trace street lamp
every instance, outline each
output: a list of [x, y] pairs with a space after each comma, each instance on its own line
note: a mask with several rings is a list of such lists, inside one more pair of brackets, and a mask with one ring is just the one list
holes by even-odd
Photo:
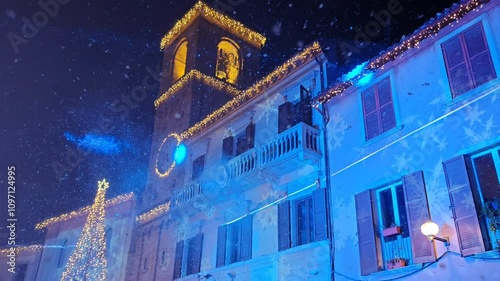
[[421, 233], [428, 237], [429, 241], [437, 240], [443, 242], [447, 247], [450, 245], [448, 237], [443, 238], [436, 236], [439, 231], [439, 226], [435, 223], [431, 221], [428, 221], [421, 225]]

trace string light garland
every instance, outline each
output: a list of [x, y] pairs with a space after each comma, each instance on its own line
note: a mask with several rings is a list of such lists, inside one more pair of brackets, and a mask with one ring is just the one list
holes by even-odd
[[212, 23], [218, 25], [227, 30], [236, 34], [242, 39], [255, 46], [260, 48], [265, 44], [266, 38], [262, 35], [246, 27], [241, 23], [232, 19], [225, 15], [218, 12], [201, 1], [199, 1], [178, 21], [177, 21], [173, 28], [161, 39], [160, 47], [162, 50], [172, 43], [178, 35], [184, 31], [200, 16]]
[[106, 243], [105, 232], [105, 197], [106, 191], [109, 187], [109, 183], [104, 179], [98, 182], [98, 191], [86, 222], [81, 235], [77, 243], [74, 251], [71, 255], [61, 278], [61, 281], [88, 280], [89, 281], [107, 281], [107, 275]]
[[410, 37], [388, 51], [372, 60], [368, 63], [366, 68], [361, 71], [360, 74], [348, 81], [338, 83], [315, 99], [317, 102], [322, 103], [328, 102], [333, 97], [343, 92], [362, 78], [376, 70], [411, 48], [419, 47], [420, 42], [427, 38], [435, 35], [443, 28], [462, 18], [468, 13], [482, 7], [482, 5], [489, 2], [491, 0], [470, 0], [468, 1], [463, 1], [462, 4], [456, 4], [451, 7], [457, 6], [453, 10], [448, 13], [444, 13], [440, 16], [424, 24], [425, 28], [421, 28], [416, 31]]
[[188, 73], [178, 80], [163, 94], [154, 102], [155, 108], [158, 108], [160, 104], [166, 100], [180, 90], [187, 84], [192, 80], [195, 79], [217, 90], [226, 92], [233, 96], [241, 95], [241, 91], [230, 85], [222, 81], [207, 75], [206, 75], [195, 69], [188, 71]]
[[429, 21], [428, 23], [424, 24], [425, 28], [419, 29], [412, 35], [399, 44], [375, 59], [368, 64], [368, 68], [372, 69], [376, 69], [393, 60], [404, 52], [412, 48], [419, 47], [420, 42], [429, 37], [433, 36], [439, 32], [439, 30], [464, 17], [468, 13], [482, 7], [482, 5], [489, 2], [491, 0], [470, 0], [468, 1], [464, 1], [460, 4], [455, 4], [457, 7], [448, 13], [444, 13], [435, 19]]
[[[12, 247], [16, 253], [25, 252], [36, 252], [41, 251], [41, 250], [43, 247], [43, 245], [36, 244], [34, 245], [24, 246], [20, 246]], [[3, 248], [5, 249], [0, 249], [0, 255], [11, 253], [11, 248]]]
[[156, 155], [155, 166], [155, 170], [156, 174], [160, 177], [167, 177], [175, 167], [176, 163], [177, 162], [173, 161], [169, 168], [165, 171], [161, 172], [158, 167], [160, 152], [168, 138], [173, 137], [177, 140], [177, 144], [176, 145], [177, 147], [181, 144], [182, 140], [181, 136], [179, 134], [173, 133], [171, 134], [170, 134], [165, 138], [164, 139], [160, 145], [158, 152]]
[[[40, 230], [52, 224], [64, 221], [80, 216], [85, 215], [91, 210], [92, 206], [87, 206], [71, 212], [63, 214], [59, 216], [47, 219], [35, 225], [35, 229]], [[105, 201], [105, 206], [108, 207], [127, 201], [135, 197], [133, 193], [129, 193], [127, 194], [121, 195], [111, 199]]]
[[213, 112], [204, 119], [180, 134], [181, 139], [188, 139], [233, 111], [247, 101], [262, 93], [271, 86], [289, 75], [300, 65], [314, 58], [322, 52], [321, 48], [318, 42], [315, 42], [301, 52], [285, 62], [285, 63], [279, 66], [272, 72], [262, 79], [257, 82], [221, 107]]
[[149, 211], [142, 214], [136, 217], [136, 221], [142, 224], [149, 222], [168, 212], [170, 209], [170, 205], [171, 205], [170, 201], [166, 203], [158, 206], [154, 208]]

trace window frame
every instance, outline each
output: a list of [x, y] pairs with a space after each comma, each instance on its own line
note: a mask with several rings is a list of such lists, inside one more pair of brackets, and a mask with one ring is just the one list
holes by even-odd
[[[363, 122], [363, 126], [364, 142], [370, 142], [378, 139], [381, 137], [394, 131], [398, 126], [399, 115], [397, 109], [397, 104], [395, 92], [395, 85], [391, 75], [392, 69], [389, 74], [379, 77], [373, 81], [367, 86], [361, 89], [359, 97], [361, 106], [361, 114]], [[368, 115], [365, 111], [364, 95], [370, 90], [374, 89], [375, 110], [370, 112], [370, 114], [376, 114], [379, 128], [379, 133], [369, 138], [368, 135], [368, 129], [366, 119]], [[394, 126], [384, 131], [383, 128], [383, 122], [381, 114], [381, 110], [385, 107], [389, 106], [392, 105], [394, 116]], [[380, 105], [378, 90], [379, 85], [383, 83], [386, 79], [388, 81], [390, 92], [391, 101], [381, 106]]]
[[[241, 74], [241, 72], [243, 69], [243, 59], [241, 55], [241, 49], [239, 45], [233, 40], [229, 38], [225, 37], [221, 37], [218, 43], [217, 42], [216, 52], [215, 75], [217, 78], [230, 84], [237, 85]], [[230, 53], [228, 54], [232, 54], [237, 56], [236, 61], [236, 67], [231, 65], [228, 67], [234, 67], [236, 70], [236, 76], [234, 79], [230, 79], [226, 73], [227, 77], [220, 77], [219, 74], [219, 67], [220, 51], [223, 51], [223, 49], [219, 47], [222, 42], [226, 42], [232, 46], [236, 52], [236, 54]]]
[[[191, 180], [196, 180], [200, 178], [203, 174], [205, 170], [205, 167], [207, 159], [206, 154], [202, 154], [197, 157], [198, 158], [193, 159], [191, 167]], [[198, 172], [195, 178], [195, 167], [196, 161], [197, 161], [202, 158], [203, 158], [202, 164], [200, 169], [202, 170]]]
[[[296, 199], [292, 201], [291, 226], [291, 248], [296, 247], [316, 242], [314, 233], [315, 231], [313, 201], [312, 195], [308, 195]], [[306, 228], [306, 232], [308, 236], [305, 243], [300, 243], [300, 237], [299, 222], [300, 216], [298, 207], [301, 202], [305, 202], [305, 206], [304, 206], [306, 213], [305, 217], [307, 218], [309, 222]]]
[[[449, 32], [444, 36], [436, 41], [434, 44], [436, 60], [439, 66], [441, 77], [444, 77], [445, 81], [441, 89], [446, 95], [446, 100], [447, 106], [452, 106], [457, 105], [464, 101], [477, 97], [477, 95], [484, 92], [484, 90], [489, 88], [499, 79], [500, 69], [500, 62], [498, 58], [498, 53], [495, 47], [490, 46], [497, 46], [491, 43], [496, 41], [491, 30], [489, 19], [483, 14], [471, 21], [464, 24], [458, 28]], [[450, 85], [447, 68], [441, 45], [474, 25], [481, 22], [486, 43], [489, 47], [489, 50], [495, 72], [497, 74], [497, 78], [487, 82], [460, 95], [454, 98]]]
[[[188, 38], [184, 38], [179, 41], [173, 53], [170, 74], [171, 72], [172, 81], [175, 82], [182, 78], [182, 77], [186, 75], [187, 61], [188, 57], [189, 45], [189, 41], [186, 39]], [[181, 61], [177, 59], [177, 54], [179, 50], [185, 43], [186, 53], [186, 57], [184, 62]], [[182, 63], [184, 67], [182, 75], [181, 74], [178, 78], [174, 76], [176, 63]]]

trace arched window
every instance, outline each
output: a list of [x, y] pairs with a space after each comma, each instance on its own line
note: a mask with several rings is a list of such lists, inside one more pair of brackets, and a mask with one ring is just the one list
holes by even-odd
[[113, 231], [112, 228], [110, 228], [106, 231], [105, 235], [106, 243], [106, 257], [108, 257], [111, 250], [112, 235]]
[[67, 247], [67, 240], [65, 240], [63, 244], [62, 243], [59, 255], [57, 267], [59, 268], [62, 267], [64, 260], [65, 251]]
[[239, 49], [238, 45], [233, 41], [226, 38], [222, 38], [218, 45], [217, 52], [216, 77], [224, 80], [232, 84], [236, 84], [240, 70], [241, 66], [240, 56]]
[[178, 45], [175, 51], [172, 69], [172, 76], [174, 81], [178, 80], [180, 78], [184, 75], [186, 70], [187, 50], [188, 41], [184, 38]]

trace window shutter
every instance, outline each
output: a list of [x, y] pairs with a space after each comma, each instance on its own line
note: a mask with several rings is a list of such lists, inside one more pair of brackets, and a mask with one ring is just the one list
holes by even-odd
[[444, 162], [443, 165], [448, 189], [456, 228], [462, 256], [467, 256], [479, 253], [484, 252], [485, 248], [478, 219], [478, 212], [475, 205], [471, 185], [476, 185], [470, 179], [467, 167], [467, 163], [469, 159], [462, 155]]
[[246, 134], [247, 144], [249, 149], [254, 147], [255, 131], [255, 123], [251, 122], [246, 128]]
[[292, 104], [289, 102], [285, 102], [285, 103], [279, 106], [278, 109], [278, 133], [280, 133], [286, 130], [292, 126], [293, 119]]
[[183, 256], [184, 240], [182, 240], [178, 242], [177, 241], [175, 253], [174, 267], [173, 278], [176, 279], [181, 277], [182, 263]]
[[422, 234], [420, 228], [422, 224], [430, 219], [430, 215], [427, 200], [425, 184], [423, 172], [419, 171], [403, 177], [403, 184], [405, 197], [406, 209], [408, 221], [408, 226], [410, 233], [413, 261], [415, 263], [422, 263], [431, 262], [436, 260], [434, 252], [434, 245], [430, 242], [426, 236]]
[[190, 259], [188, 263], [187, 275], [194, 274], [200, 272], [202, 254], [203, 242], [203, 233], [200, 233], [191, 239], [189, 247], [190, 251], [189, 255]]
[[227, 225], [223, 225], [218, 228], [217, 246], [216, 267], [221, 267], [225, 265], [226, 244]]
[[378, 118], [377, 105], [375, 95], [375, 88], [372, 88], [362, 93], [363, 114], [364, 116], [365, 131], [366, 139], [368, 140], [380, 134], [379, 117]]
[[381, 132], [384, 132], [395, 127], [396, 125], [396, 121], [393, 101], [392, 98], [392, 92], [389, 77], [380, 82], [377, 86], [377, 92], [378, 100], [380, 108]]
[[241, 249], [240, 247], [241, 259], [242, 261], [251, 259], [252, 257], [252, 232], [253, 216], [249, 215], [249, 216], [244, 217], [241, 222], [242, 223], [241, 228]]
[[225, 138], [224, 137], [222, 146], [223, 154], [224, 156], [228, 156], [230, 157], [234, 155], [234, 137], [232, 136], [230, 136]]
[[471, 89], [472, 89], [472, 82], [468, 72], [465, 56], [463, 49], [460, 35], [454, 38], [449, 40], [442, 45], [444, 55], [451, 89], [454, 97], [458, 96]]
[[494, 69], [491, 57], [487, 43], [485, 39], [484, 32], [481, 24], [479, 23], [464, 32], [464, 37], [470, 62], [472, 73], [473, 78], [474, 76], [475, 85], [476, 87], [496, 78], [496, 73]]
[[290, 201], [286, 200], [278, 204], [278, 250], [281, 251], [290, 248], [290, 241], [291, 243], [290, 234]]
[[313, 195], [313, 199], [314, 221], [314, 235], [315, 233], [314, 241], [319, 241], [327, 239], [327, 228], [326, 195], [326, 188], [319, 188], [314, 191], [312, 195]]
[[374, 219], [372, 207], [372, 195], [370, 190], [367, 190], [361, 193], [355, 195], [358, 235], [358, 241], [360, 260], [361, 274], [364, 276], [378, 271], [379, 265], [377, 251], [376, 236], [374, 224]]

